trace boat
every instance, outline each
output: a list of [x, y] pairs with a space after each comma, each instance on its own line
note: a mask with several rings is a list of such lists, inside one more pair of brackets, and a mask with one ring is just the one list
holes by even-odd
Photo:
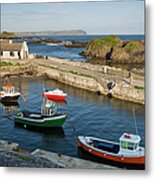
[[68, 95], [61, 90], [57, 88], [53, 90], [46, 90], [44, 93], [44, 97], [50, 100], [55, 99], [59, 99], [60, 100], [61, 99], [62, 100], [66, 98], [67, 96]]
[[14, 119], [15, 123], [19, 123], [25, 125], [23, 126], [27, 126], [43, 127], [62, 127], [63, 123], [64, 124], [66, 117], [67, 119], [67, 114], [61, 112], [57, 112], [57, 105], [52, 102], [48, 100], [44, 100], [43, 104], [41, 108], [41, 112], [33, 112], [21, 110], [17, 111], [18, 112], [14, 115]]
[[3, 102], [17, 102], [17, 101], [21, 94], [20, 92], [16, 90], [15, 86], [11, 85], [6, 85], [4, 86], [3, 86], [1, 91], [0, 92], [0, 101]]
[[141, 139], [139, 135], [126, 133], [122, 133], [124, 134], [120, 137], [119, 142], [115, 142], [98, 138], [94, 137], [86, 136], [78, 136], [78, 147], [81, 148], [88, 153], [100, 158], [104, 160], [109, 160], [107, 161], [115, 162], [119, 164], [128, 165], [144, 165], [144, 161], [145, 157], [144, 155], [145, 153], [145, 149], [139, 145]]

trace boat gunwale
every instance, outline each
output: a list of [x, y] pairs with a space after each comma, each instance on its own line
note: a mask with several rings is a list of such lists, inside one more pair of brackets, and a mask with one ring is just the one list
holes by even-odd
[[17, 119], [21, 121], [26, 121], [30, 122], [43, 123], [47, 121], [54, 121], [68, 117], [67, 116], [67, 114], [62, 114], [61, 116], [57, 117], [44, 117], [40, 119], [35, 119], [35, 120], [32, 118], [30, 118], [22, 116], [22, 117], [17, 115], [19, 114], [19, 113], [15, 115], [14, 116], [16, 122], [16, 118]]
[[[121, 157], [123, 155], [119, 152], [121, 151], [119, 149], [118, 153], [113, 153], [106, 151], [100, 149], [90, 145], [86, 142], [86, 139], [90, 139], [92, 138], [94, 140], [98, 140], [104, 142], [111, 143], [117, 145], [121, 146], [120, 145], [119, 142], [116, 142], [108, 140], [104, 140], [99, 138], [88, 136], [78, 136], [78, 139], [80, 142], [82, 144], [86, 147], [91, 149], [95, 151], [97, 151], [101, 153], [117, 157]], [[124, 156], [124, 158], [136, 158], [145, 157], [145, 155], [143, 156], [131, 156], [133, 157]], [[144, 148], [142, 146], [138, 146], [143, 150], [144, 152]]]

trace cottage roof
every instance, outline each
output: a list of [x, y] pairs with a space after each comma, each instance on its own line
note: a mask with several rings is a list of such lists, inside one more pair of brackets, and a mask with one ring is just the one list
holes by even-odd
[[10, 43], [12, 44], [0, 42], [0, 51], [20, 51], [22, 49], [23, 43]]

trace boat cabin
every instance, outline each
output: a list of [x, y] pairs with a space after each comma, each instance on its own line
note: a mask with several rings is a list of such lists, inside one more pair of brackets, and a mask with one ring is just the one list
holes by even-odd
[[11, 85], [6, 85], [2, 87], [2, 91], [6, 93], [7, 94], [11, 94], [15, 92], [15, 87]]
[[120, 139], [120, 150], [125, 151], [135, 151], [139, 149], [139, 144], [141, 139], [139, 135], [129, 134], [130, 133], [125, 133], [120, 137], [119, 141]]
[[45, 100], [42, 105], [41, 110], [41, 115], [44, 116], [51, 116], [55, 114], [57, 109], [55, 108], [57, 108], [56, 103], [55, 105], [52, 101], [46, 100]]

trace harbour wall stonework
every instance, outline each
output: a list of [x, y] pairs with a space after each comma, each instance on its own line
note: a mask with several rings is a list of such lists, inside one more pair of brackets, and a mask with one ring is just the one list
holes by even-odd
[[[144, 89], [139, 89], [135, 88], [128, 82], [119, 78], [111, 78], [111, 76], [102, 76], [96, 75], [92, 76], [88, 76], [88, 74], [78, 74], [77, 72], [73, 71], [67, 71], [63, 69], [60, 65], [58, 66], [54, 66], [48, 65], [44, 62], [36, 63], [36, 61], [30, 61], [28, 64], [28, 62], [16, 65], [8, 66], [1, 67], [1, 77], [3, 77], [8, 75], [17, 76], [15, 75], [27, 76], [44, 77], [56, 80], [63, 83], [79, 88], [94, 92], [101, 94], [108, 95], [109, 93], [108, 83], [112, 81], [115, 85], [110, 91], [110, 92], [114, 98], [115, 97], [123, 100], [132, 101], [138, 103], [144, 104]], [[60, 64], [64, 65], [64, 63], [68, 63], [68, 67], [69, 66], [75, 67], [77, 65], [79, 69], [79, 67], [84, 66], [85, 70], [87, 67], [87, 70], [92, 71], [98, 72], [99, 71], [103, 71], [103, 67], [98, 67], [91, 65], [87, 65], [87, 63], [79, 63], [71, 62], [70, 61], [64, 62], [66, 60], [58, 60]], [[54, 60], [55, 61], [57, 62], [57, 60]]]

